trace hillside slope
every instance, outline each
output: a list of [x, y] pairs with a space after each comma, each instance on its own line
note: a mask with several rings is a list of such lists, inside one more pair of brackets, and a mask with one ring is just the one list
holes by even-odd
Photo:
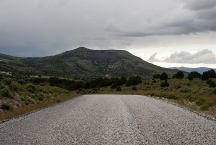
[[[14, 59], [8, 59], [4, 57], [3, 61], [0, 61], [1, 65], [6, 67], [0, 67], [1, 71], [5, 71], [4, 69], [8, 67], [7, 71], [16, 71], [14, 70], [22, 71], [22, 70], [37, 74], [50, 75], [75, 77], [84, 77], [107, 76], [121, 76], [140, 75], [144, 77], [149, 77], [156, 73], [166, 72], [170, 74], [174, 73], [176, 71], [170, 69], [162, 68], [147, 62], [138, 57], [137, 57], [126, 51], [122, 50], [92, 50], [82, 47], [76, 49], [62, 53], [57, 55], [45, 57], [31, 58], [26, 58], [8, 57]], [[1, 60], [1, 54], [0, 59]]]

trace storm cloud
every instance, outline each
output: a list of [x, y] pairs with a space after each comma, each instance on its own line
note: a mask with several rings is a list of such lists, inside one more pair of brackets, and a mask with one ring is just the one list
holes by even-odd
[[175, 16], [170, 19], [165, 18], [161, 19], [161, 23], [159, 23], [155, 26], [149, 26], [148, 30], [133, 32], [126, 32], [120, 35], [127, 37], [145, 37], [155, 35], [183, 35], [200, 33], [205, 32], [216, 31], [216, 24], [215, 26], [216, 20], [216, 1], [214, 0], [183, 0], [182, 7], [182, 8], [179, 13], [172, 15]]
[[[0, 0], [0, 52], [20, 56], [41, 56], [55, 54], [67, 50], [73, 49], [80, 46], [84, 46], [96, 49], [125, 49], [139, 46], [145, 49], [145, 47], [151, 43], [151, 47], [154, 47], [155, 41], [164, 46], [162, 39], [170, 39], [164, 36], [173, 36], [176, 40], [172, 39], [170, 43], [174, 43], [178, 38], [178, 36], [182, 36], [195, 35], [200, 34], [215, 33], [216, 29], [216, 21], [215, 17], [216, 13], [216, 4], [215, 0], [165, 0], [161, 1], [155, 0], [148, 1], [148, 0], [87, 0], [21, 0], [17, 1], [13, 0]], [[164, 50], [158, 49], [159, 52]], [[205, 39], [209, 39], [207, 35]]]

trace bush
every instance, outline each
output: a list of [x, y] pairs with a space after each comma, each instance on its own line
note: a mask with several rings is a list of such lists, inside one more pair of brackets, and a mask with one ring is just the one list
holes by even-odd
[[188, 75], [188, 80], [192, 81], [193, 79], [194, 78], [190, 75]]
[[182, 97], [185, 99], [189, 100], [191, 102], [195, 101], [195, 97], [190, 94], [186, 94]]
[[137, 76], [133, 76], [131, 77], [127, 80], [127, 81], [126, 85], [129, 86], [137, 85], [141, 83], [142, 83], [142, 81], [141, 77]]
[[118, 87], [118, 85], [114, 83], [111, 85], [112, 90], [113, 89], [114, 89]]
[[180, 92], [185, 93], [191, 93], [192, 90], [189, 88], [182, 88], [180, 91]]
[[193, 78], [201, 78], [203, 76], [201, 74], [195, 71], [192, 72], [188, 74], [188, 78], [189, 80], [193, 80]]
[[133, 85], [132, 90], [136, 91], [137, 89], [135, 85], [134, 87]]
[[174, 86], [176, 88], [174, 89], [179, 89], [183, 87], [179, 84]]
[[120, 81], [122, 86], [124, 84], [128, 81], [127, 80], [125, 77], [121, 77]]
[[213, 92], [216, 96], [216, 88]]
[[116, 91], [121, 91], [122, 90], [120, 86], [119, 85], [116, 89]]
[[199, 97], [198, 97], [195, 103], [199, 106], [201, 106], [205, 104], [206, 102], [203, 98]]
[[200, 109], [206, 111], [204, 110], [208, 110], [210, 106], [209, 104], [205, 102], [205, 103], [200, 106]]
[[33, 104], [34, 102], [30, 97], [24, 96], [21, 98], [22, 103], [23, 101], [25, 105]]
[[4, 97], [11, 98], [12, 98], [11, 93], [10, 95], [10, 91], [8, 87], [4, 87], [4, 88], [0, 90], [0, 95]]
[[177, 100], [178, 98], [175, 94], [171, 93], [151, 93], [150, 96], [156, 97], [160, 97], [170, 99]]
[[36, 89], [35, 85], [31, 84], [33, 83], [28, 83], [26, 86], [26, 88], [28, 91], [33, 93], [33, 91], [34, 93]]
[[154, 79], [153, 78], [152, 83], [156, 83], [158, 82]]
[[167, 80], [165, 80], [165, 81], [161, 83], [161, 87], [169, 87], [169, 84]]
[[209, 86], [209, 87], [213, 88], [216, 87], [216, 83], [212, 80], [208, 80], [207, 83]]
[[167, 80], [168, 79], [168, 75], [164, 72], [160, 75], [160, 79], [163, 80]]
[[35, 100], [39, 101], [43, 101], [45, 97], [44, 95], [40, 94], [35, 94], [30, 97], [33, 98]]
[[0, 108], [3, 110], [12, 110], [14, 108], [9, 104], [3, 103], [5, 104], [2, 104]]
[[6, 85], [10, 85], [11, 83], [11, 79], [10, 78], [6, 78], [5, 80], [4, 78], [4, 82]]
[[178, 71], [177, 73], [173, 75], [173, 78], [182, 79], [184, 78], [184, 73], [182, 71]]
[[21, 88], [21, 86], [18, 82], [12, 81], [10, 85], [9, 86], [11, 90], [16, 91], [20, 90]]
[[210, 71], [203, 72], [202, 78], [203, 80], [207, 80], [211, 78], [216, 78], [216, 72], [213, 70], [208, 70]]

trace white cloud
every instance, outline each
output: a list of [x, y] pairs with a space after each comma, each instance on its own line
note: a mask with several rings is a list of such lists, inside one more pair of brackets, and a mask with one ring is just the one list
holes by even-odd
[[189, 64], [216, 64], [216, 55], [213, 51], [205, 49], [206, 50], [202, 50], [195, 53], [190, 53], [186, 51], [176, 52], [172, 54], [168, 57], [162, 60], [156, 58], [156, 54], [153, 54], [149, 59], [150, 62], [159, 62], [172, 63]]

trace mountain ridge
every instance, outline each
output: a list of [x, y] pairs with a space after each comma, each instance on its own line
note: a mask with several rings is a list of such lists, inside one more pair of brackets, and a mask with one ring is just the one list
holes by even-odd
[[58, 76], [80, 77], [82, 78], [87, 77], [110, 76], [122, 76], [139, 75], [145, 77], [149, 77], [157, 73], [167, 72], [168, 74], [172, 74], [177, 71], [169, 69], [160, 67], [145, 61], [142, 59], [124, 50], [94, 50], [83, 47], [79, 47], [79, 48], [51, 56], [41, 57], [27, 57], [23, 58], [17, 57], [12, 57], [15, 59], [10, 59], [10, 61], [6, 61], [0, 62], [1, 66], [0, 71], [5, 71], [6, 67], [8, 72], [9, 70], [18, 71], [26, 71], [32, 73], [45, 75]]

